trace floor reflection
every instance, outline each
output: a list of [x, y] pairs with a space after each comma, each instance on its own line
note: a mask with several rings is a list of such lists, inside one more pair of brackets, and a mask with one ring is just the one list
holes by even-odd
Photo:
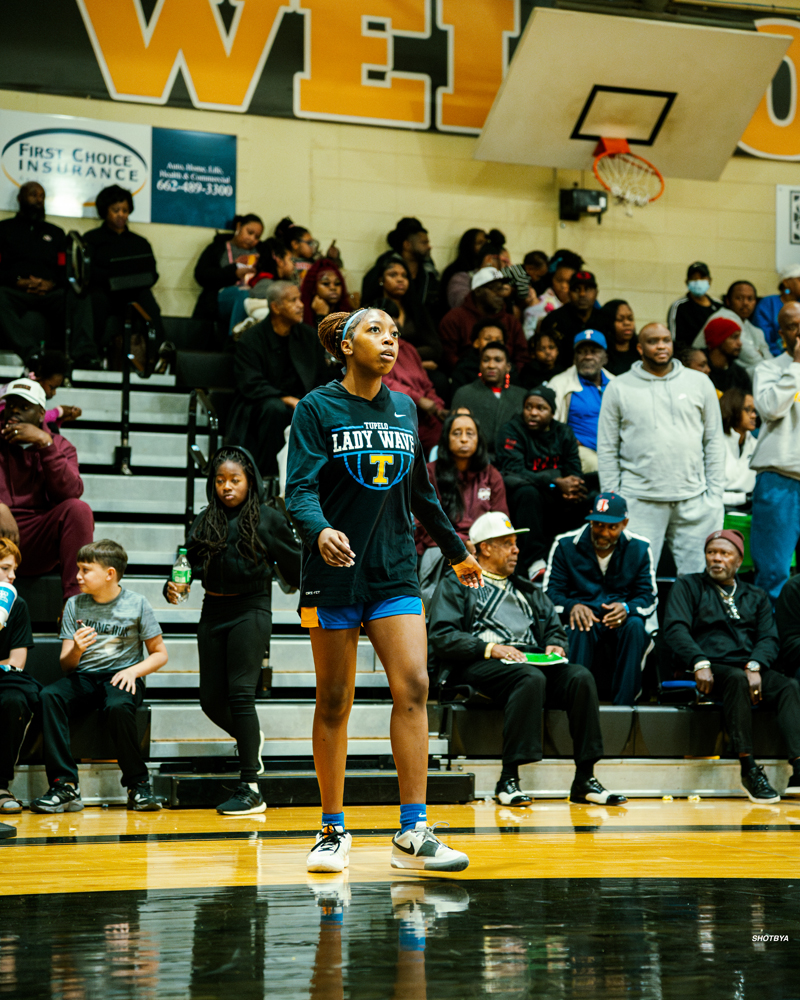
[[430, 1000], [453, 997], [668, 997], [775, 1000], [799, 996], [800, 884], [791, 880], [613, 880], [597, 879], [461, 881], [426, 879], [351, 885], [347, 876], [309, 876], [306, 886], [141, 891], [5, 897], [0, 905], [0, 996], [56, 1000], [104, 1000], [108, 998], [222, 1000], [262, 998]]

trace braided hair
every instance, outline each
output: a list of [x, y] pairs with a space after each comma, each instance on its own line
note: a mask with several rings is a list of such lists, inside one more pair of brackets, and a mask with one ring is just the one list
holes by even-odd
[[326, 351], [342, 363], [346, 365], [346, 360], [341, 348], [341, 344], [345, 328], [350, 318], [355, 316], [359, 313], [366, 313], [367, 309], [363, 308], [352, 312], [338, 312], [329, 314], [321, 319], [318, 328], [318, 337]]
[[[255, 471], [252, 463], [242, 450], [235, 447], [223, 447], [217, 451], [212, 461], [214, 477], [224, 462], [232, 462], [241, 466], [248, 480], [248, 494], [240, 509], [238, 524], [237, 552], [244, 559], [248, 559], [257, 565], [262, 559], [267, 560], [268, 553], [258, 534], [261, 513]], [[204, 572], [208, 572], [212, 559], [222, 554], [227, 548], [228, 522], [223, 506], [214, 487], [210, 502], [203, 512], [191, 535], [190, 542], [197, 544], [200, 556], [204, 563]]]

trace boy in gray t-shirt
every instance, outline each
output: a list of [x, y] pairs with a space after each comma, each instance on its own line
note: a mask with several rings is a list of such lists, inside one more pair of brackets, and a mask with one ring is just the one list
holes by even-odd
[[101, 708], [104, 712], [122, 772], [121, 782], [128, 790], [128, 809], [150, 811], [161, 809], [150, 788], [147, 768], [138, 745], [136, 710], [144, 699], [144, 676], [162, 667], [168, 658], [160, 627], [147, 600], [119, 585], [127, 565], [125, 549], [109, 539], [83, 546], [77, 556], [77, 579], [83, 593], [69, 599], [64, 609], [60, 636], [62, 643], [60, 662], [66, 677], [42, 689], [42, 707], [45, 762], [50, 791], [31, 802], [31, 811], [43, 813], [77, 812], [83, 808], [78, 785], [78, 771], [70, 750], [69, 719], [76, 709]]

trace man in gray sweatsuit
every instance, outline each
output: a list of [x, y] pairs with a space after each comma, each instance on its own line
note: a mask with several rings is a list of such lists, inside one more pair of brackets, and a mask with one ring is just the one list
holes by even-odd
[[686, 368], [673, 358], [673, 343], [668, 329], [660, 324], [648, 324], [639, 334], [638, 347], [642, 360], [633, 364], [630, 371], [610, 382], [603, 396], [598, 429], [598, 461], [601, 491], [620, 493], [627, 498], [631, 531], [650, 539], [655, 567], [665, 540], [671, 549], [679, 575], [705, 571], [703, 542], [709, 533], [723, 527], [724, 445], [718, 396], [708, 376]]
[[756, 571], [755, 584], [768, 592], [774, 605], [789, 575], [791, 557], [800, 537], [800, 303], [790, 302], [783, 306], [778, 315], [779, 331], [786, 348], [783, 354], [757, 365], [754, 378], [754, 397], [756, 408], [763, 422], [757, 446], [749, 464], [758, 472], [753, 496], [750, 547]]

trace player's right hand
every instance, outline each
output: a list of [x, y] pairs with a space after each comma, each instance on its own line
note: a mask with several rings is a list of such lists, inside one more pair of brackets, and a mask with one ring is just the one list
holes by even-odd
[[318, 537], [318, 547], [325, 562], [331, 566], [348, 568], [355, 565], [355, 553], [350, 549], [349, 540], [343, 532], [330, 528], [326, 528], [321, 531]]

